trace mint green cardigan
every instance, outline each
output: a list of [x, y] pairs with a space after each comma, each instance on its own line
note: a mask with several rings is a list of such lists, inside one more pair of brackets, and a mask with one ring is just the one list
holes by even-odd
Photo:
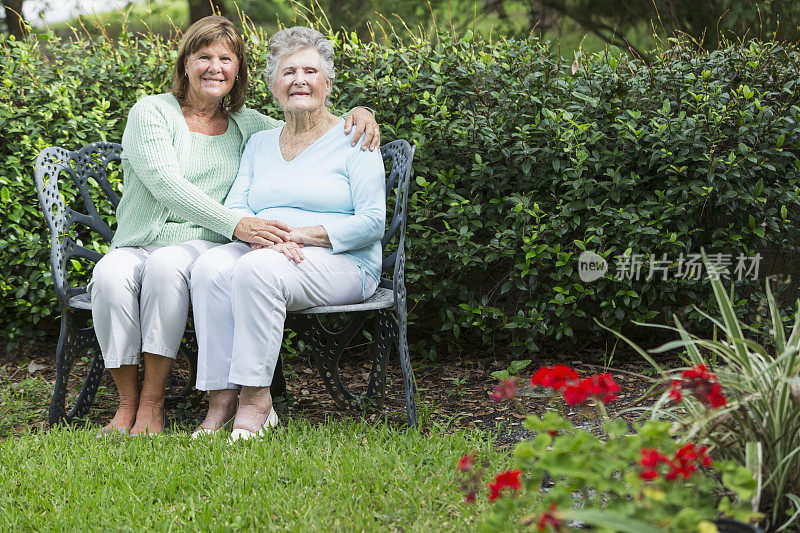
[[[166, 245], [200, 239], [215, 242], [228, 242], [243, 215], [225, 207], [221, 203], [233, 183], [244, 146], [254, 132], [279, 127], [284, 123], [247, 108], [229, 114], [229, 129], [224, 138], [220, 138], [215, 150], [204, 151], [192, 150], [192, 135], [201, 135], [189, 131], [178, 102], [171, 93], [143, 97], [131, 108], [122, 140], [123, 195], [116, 213], [117, 227], [112, 244], [112, 248], [155, 244]], [[233, 169], [233, 171], [201, 171], [204, 166], [210, 169]], [[228, 135], [231, 127], [236, 127], [240, 135]], [[168, 218], [185, 222], [167, 222]]]

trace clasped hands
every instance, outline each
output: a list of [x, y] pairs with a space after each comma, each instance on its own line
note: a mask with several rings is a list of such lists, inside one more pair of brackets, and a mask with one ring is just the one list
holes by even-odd
[[233, 232], [233, 236], [238, 239], [249, 243], [252, 250], [264, 248], [272, 249], [281, 253], [296, 263], [300, 263], [304, 258], [302, 251], [303, 244], [290, 240], [291, 227], [286, 223], [276, 220], [266, 220], [255, 217], [244, 217], [239, 222]]

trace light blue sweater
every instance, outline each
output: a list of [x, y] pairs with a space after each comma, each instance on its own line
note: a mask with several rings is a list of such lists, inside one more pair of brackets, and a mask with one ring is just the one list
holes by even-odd
[[363, 272], [379, 281], [382, 257], [380, 240], [385, 230], [385, 172], [380, 151], [361, 151], [359, 142], [354, 148], [350, 143], [354, 130], [348, 135], [343, 134], [343, 119], [291, 161], [285, 161], [280, 151], [279, 140], [282, 127], [253, 134], [245, 146], [238, 173], [224, 205], [244, 215], [283, 221], [293, 227], [322, 225], [327, 232], [334, 253], [344, 254], [355, 262]]

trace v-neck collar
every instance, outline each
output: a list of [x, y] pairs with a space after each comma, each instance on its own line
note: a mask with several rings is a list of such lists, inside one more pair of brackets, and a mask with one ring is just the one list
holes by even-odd
[[278, 152], [281, 162], [288, 165], [296, 161], [312, 149], [316, 145], [331, 133], [338, 126], [339, 128], [345, 119], [339, 118], [336, 123], [302, 151], [289, 161], [285, 159], [281, 150], [280, 142], [280, 138], [286, 123], [282, 125], [280, 131], [277, 136]]
[[179, 101], [172, 93], [164, 93], [169, 95], [169, 99], [181, 117], [181, 123], [185, 132], [189, 134], [196, 133], [205, 137], [212, 138], [219, 138], [231, 131], [231, 122], [233, 121], [240, 130], [242, 129], [237, 122], [237, 112], [231, 113], [225, 113], [228, 120], [228, 127], [224, 133], [217, 135], [208, 135], [197, 132], [193, 132], [190, 130], [185, 118]]

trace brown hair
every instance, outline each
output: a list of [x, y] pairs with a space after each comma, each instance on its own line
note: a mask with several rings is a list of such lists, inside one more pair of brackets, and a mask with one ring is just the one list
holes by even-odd
[[244, 105], [248, 83], [248, 70], [245, 51], [245, 45], [240, 33], [231, 21], [221, 16], [208, 16], [191, 25], [181, 39], [173, 71], [172, 93], [179, 102], [184, 102], [189, 86], [189, 82], [186, 76], [185, 61], [188, 56], [196, 52], [202, 47], [221, 42], [228, 46], [232, 52], [236, 54], [239, 61], [238, 75], [231, 90], [222, 101], [223, 109], [227, 112], [236, 112]]

